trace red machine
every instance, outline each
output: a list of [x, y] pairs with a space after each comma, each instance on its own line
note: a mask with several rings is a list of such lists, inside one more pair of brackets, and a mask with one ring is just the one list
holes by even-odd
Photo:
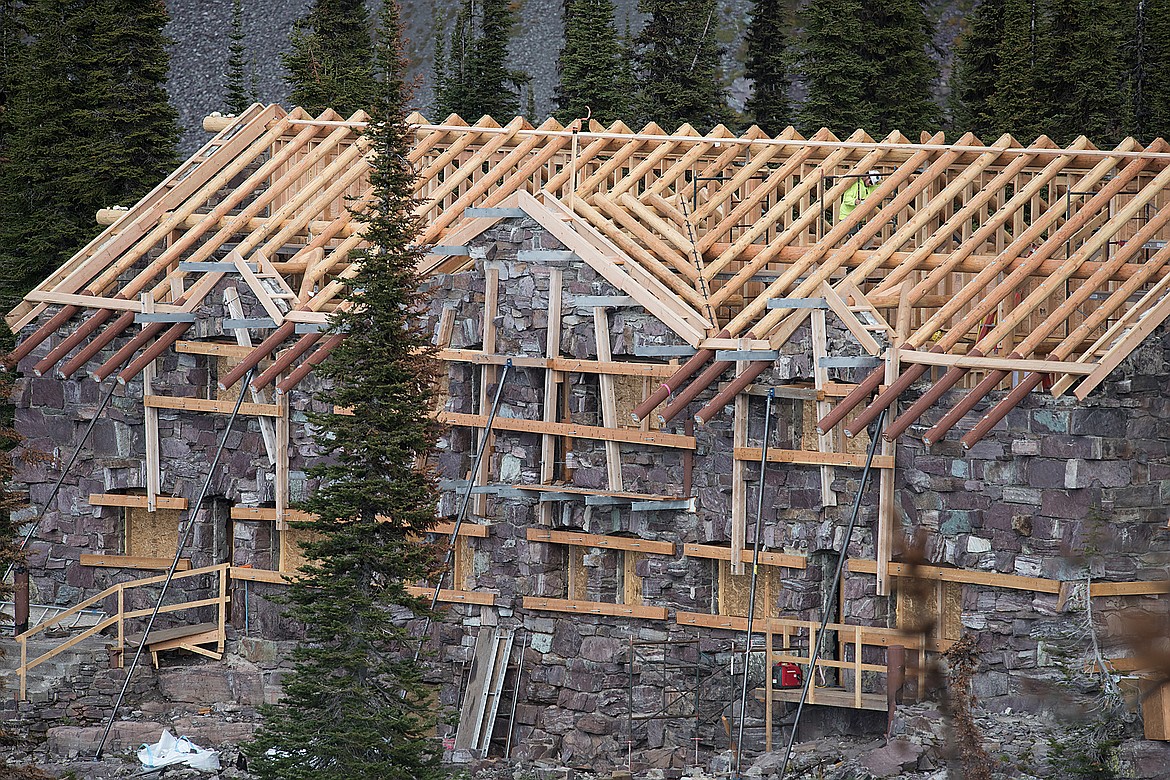
[[780, 688], [799, 688], [802, 684], [802, 668], [797, 664], [786, 662], [775, 663], [773, 670], [773, 686]]

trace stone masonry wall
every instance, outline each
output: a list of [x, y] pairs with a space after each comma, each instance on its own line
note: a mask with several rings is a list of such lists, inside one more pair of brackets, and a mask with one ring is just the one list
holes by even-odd
[[[527, 541], [526, 530], [540, 524], [536, 493], [506, 494], [488, 500], [488, 537], [470, 539], [470, 588], [496, 593], [494, 607], [451, 606], [439, 627], [435, 674], [443, 704], [456, 708], [479, 632], [497, 626], [514, 630], [526, 654], [515, 718], [514, 755], [602, 767], [624, 764], [629, 750], [664, 766], [681, 753], [719, 750], [727, 744], [718, 717], [735, 714], [734, 633], [679, 626], [675, 611], [715, 612], [719, 596], [718, 568], [712, 560], [681, 556], [682, 543], [730, 544], [732, 445], [730, 409], [696, 431], [696, 451], [621, 444], [625, 490], [683, 496], [688, 473], [696, 511], [632, 511], [628, 505], [593, 506], [579, 500], [560, 502], [552, 527], [672, 542], [679, 555], [642, 555], [635, 565], [645, 604], [668, 608], [665, 622], [524, 609], [524, 596], [567, 598], [569, 554], [564, 545]], [[1170, 336], [1163, 328], [1086, 402], [1035, 393], [969, 453], [962, 450], [955, 436], [927, 451], [912, 431], [898, 443], [897, 504], [905, 540], [915, 540], [927, 564], [1064, 580], [1140, 580], [1164, 578], [1167, 551], [1165, 501], [1170, 492], [1170, 400], [1164, 396]], [[446, 305], [457, 309], [452, 349], [480, 348], [486, 263], [499, 268], [498, 354], [544, 356], [550, 267], [564, 271], [561, 353], [569, 358], [596, 359], [593, 312], [575, 307], [575, 297], [621, 294], [531, 220], [510, 218], [471, 243], [474, 268], [428, 282], [432, 328]], [[32, 557], [36, 602], [70, 604], [131, 572], [79, 567], [79, 553], [120, 551], [120, 511], [89, 508], [86, 494], [144, 486], [140, 380], [116, 393], [39, 532]], [[961, 623], [976, 636], [983, 667], [974, 684], [988, 708], [1046, 708], [1034, 682], [1056, 680], [1064, 629], [1082, 619], [1073, 599], [1058, 605], [1058, 595], [963, 585]], [[841, 545], [861, 470], [837, 467], [833, 484], [840, 505], [822, 508], [819, 468], [769, 464], [764, 483], [764, 541], [769, 549], [811, 555], [806, 569], [783, 569], [772, 607], [779, 614], [818, 618], [824, 577]], [[35, 504], [42, 502], [98, 402], [98, 388], [89, 380], [26, 377], [17, 390], [18, 423], [28, 439], [28, 450], [48, 453], [53, 462], [29, 462], [20, 471]], [[163, 492], [194, 498], [224, 425], [223, 416], [163, 411]], [[255, 419], [245, 419], [232, 436], [210, 494], [246, 506], [273, 501], [271, 470]], [[539, 483], [541, 436], [498, 430], [490, 459], [493, 484]], [[681, 345], [669, 328], [636, 306], [610, 309], [610, 345], [615, 360], [631, 358], [640, 345]], [[846, 574], [841, 618], [851, 623], [894, 625], [896, 599], [876, 596], [873, 575]], [[206, 395], [216, 367], [199, 355], [164, 356], [158, 393]], [[501, 416], [541, 419], [543, 369], [515, 369], [504, 387]], [[610, 550], [584, 550], [587, 600], [613, 602], [622, 594], [620, 558]], [[302, 474], [315, 455], [305, 413], [313, 406], [311, 379], [292, 395], [295, 490], [308, 490]], [[470, 470], [474, 440], [467, 428], [451, 428], [442, 436], [436, 461], [440, 477], [455, 486]], [[575, 439], [565, 464], [578, 488], [605, 488], [604, 445]], [[235, 561], [272, 567], [275, 532], [265, 524], [234, 523]], [[760, 385], [812, 380], [807, 331], [801, 330]], [[597, 376], [574, 373], [567, 385], [569, 417], [578, 424], [600, 424]], [[479, 368], [452, 362], [448, 374], [448, 411], [478, 413]], [[1107, 652], [1121, 654], [1120, 627], [1135, 607], [1157, 607], [1150, 599], [1095, 601]], [[771, 446], [799, 448], [809, 425], [799, 402], [778, 400]], [[851, 557], [875, 558], [876, 478], [863, 491], [859, 524], [847, 551]], [[252, 634], [296, 635], [256, 587], [249, 600]], [[830, 316], [831, 353], [857, 355], [860, 348]], [[757, 447], [763, 424], [763, 398], [753, 398], [748, 437]], [[747, 468], [748, 539], [752, 538], [758, 475]], [[683, 691], [700, 679], [702, 717], [697, 736], [692, 702]], [[455, 515], [461, 494], [448, 486], [439, 513]], [[200, 319], [200, 335], [214, 335], [213, 310]], [[669, 719], [626, 720], [655, 713], [666, 700]], [[205, 548], [191, 553], [196, 565], [211, 562]], [[663, 646], [678, 666], [662, 671]], [[833, 371], [836, 381], [857, 381], [853, 372]], [[696, 400], [696, 410], [714, 395], [713, 387]], [[666, 430], [683, 433], [683, 415]]]

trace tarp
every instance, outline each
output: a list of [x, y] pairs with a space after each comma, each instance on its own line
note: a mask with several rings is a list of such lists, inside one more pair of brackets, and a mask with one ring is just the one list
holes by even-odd
[[152, 745], [144, 744], [138, 749], [137, 756], [144, 767], [150, 769], [179, 764], [202, 770], [220, 770], [219, 751], [200, 748], [194, 744], [185, 736], [177, 738], [164, 728], [159, 742]]

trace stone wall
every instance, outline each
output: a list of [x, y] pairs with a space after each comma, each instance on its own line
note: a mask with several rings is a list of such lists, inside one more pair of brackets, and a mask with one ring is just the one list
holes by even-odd
[[[720, 581], [714, 561], [677, 555], [642, 555], [635, 564], [644, 603], [668, 608], [669, 620], [645, 620], [525, 609], [523, 597], [568, 597], [569, 554], [565, 545], [528, 541], [526, 531], [540, 522], [537, 494], [508, 492], [488, 500], [488, 537], [471, 539], [470, 588], [496, 593], [494, 607], [453, 606], [435, 632], [440, 641], [435, 673], [444, 705], [457, 706], [478, 633], [497, 626], [513, 630], [526, 649], [515, 722], [516, 755], [603, 767], [623, 764], [630, 749], [666, 766], [680, 754], [726, 747], [720, 716], [735, 716], [734, 633], [679, 626], [674, 612], [715, 612]], [[969, 453], [951, 439], [927, 451], [911, 432], [898, 443], [897, 504], [903, 529], [930, 564], [1062, 580], [1139, 580], [1165, 577], [1170, 401], [1163, 397], [1169, 339], [1162, 329], [1084, 404], [1035, 393]], [[564, 273], [561, 353], [570, 358], [596, 359], [593, 312], [575, 307], [575, 297], [621, 294], [586, 265], [563, 257], [563, 248], [532, 220], [506, 220], [471, 244], [474, 268], [428, 282], [432, 327], [445, 306], [457, 310], [451, 348], [476, 349], [481, 345], [485, 263], [500, 269], [498, 354], [544, 356], [550, 267]], [[33, 546], [34, 602], [68, 604], [130, 572], [78, 567], [79, 553], [120, 551], [119, 511], [89, 508], [86, 494], [144, 486], [140, 380], [115, 393]], [[632, 511], [628, 505], [593, 506], [581, 500], [558, 502], [552, 527], [673, 542], [728, 545], [731, 537], [731, 408], [698, 430], [696, 451], [621, 444], [625, 490], [695, 497], [695, 511]], [[975, 686], [989, 708], [1047, 707], [1033, 683], [1058, 678], [1069, 627], [1084, 621], [1075, 598], [1058, 602], [1058, 595], [967, 585], [961, 586], [961, 625], [976, 634], [983, 667]], [[771, 549], [811, 555], [807, 569], [785, 569], [771, 608], [780, 614], [818, 618], [824, 577], [841, 548], [861, 469], [835, 468], [836, 507], [822, 507], [819, 468], [770, 464], [764, 483], [764, 542]], [[26, 377], [17, 386], [18, 421], [31, 450], [50, 454], [54, 462], [28, 462], [20, 471], [35, 503], [41, 504], [99, 399], [93, 381]], [[163, 492], [195, 498], [224, 424], [223, 416], [163, 411]], [[271, 473], [255, 418], [246, 418], [232, 434], [210, 495], [252, 506], [274, 500]], [[541, 437], [498, 430], [490, 458], [493, 483], [539, 483]], [[636, 306], [610, 309], [610, 342], [614, 359], [629, 358], [639, 346], [682, 344], [668, 328]], [[162, 361], [158, 393], [213, 397], [215, 365], [203, 356], [169, 353]], [[893, 625], [896, 599], [877, 598], [872, 574], [847, 574], [842, 618], [870, 625]], [[586, 601], [615, 602], [622, 593], [620, 558], [611, 550], [582, 551]], [[544, 370], [519, 368], [506, 381], [501, 416], [540, 419]], [[315, 452], [304, 413], [313, 407], [311, 379], [291, 395], [293, 466], [298, 491]], [[452, 428], [442, 436], [436, 461], [441, 478], [456, 486], [470, 470], [474, 439], [467, 428]], [[605, 448], [599, 443], [575, 440], [564, 464], [577, 488], [606, 487]], [[233, 523], [235, 562], [271, 567], [275, 532], [267, 523]], [[760, 385], [812, 380], [808, 333], [799, 331]], [[597, 376], [573, 373], [566, 387], [572, 422], [600, 425]], [[448, 372], [448, 411], [478, 413], [479, 367], [452, 363]], [[799, 403], [782, 399], [776, 404], [773, 446], [799, 448], [810, 427]], [[859, 523], [848, 550], [850, 557], [873, 559], [878, 490], [874, 479], [862, 493]], [[254, 585], [248, 599], [251, 630], [271, 637], [296, 634], [264, 597], [266, 586]], [[1108, 653], [1124, 651], [1116, 637], [1133, 602], [1155, 609], [1149, 598], [1094, 602]], [[859, 354], [859, 348], [829, 316], [832, 354]], [[749, 413], [749, 437], [757, 442], [763, 427], [763, 399], [754, 398]], [[685, 692], [692, 677], [701, 681], [699, 727]], [[749, 540], [758, 488], [755, 467], [748, 470]], [[448, 486], [439, 512], [453, 516], [462, 494]], [[679, 668], [662, 671], [661, 647], [670, 647]], [[670, 718], [629, 720], [654, 713], [666, 699]], [[196, 565], [211, 562], [204, 547], [191, 553]], [[844, 715], [823, 728], [859, 725]], [[833, 371], [836, 381], [857, 381], [851, 371]], [[713, 396], [714, 387], [699, 397], [694, 410]], [[683, 433], [681, 416], [667, 431]], [[241, 623], [238, 593], [232, 621]]]

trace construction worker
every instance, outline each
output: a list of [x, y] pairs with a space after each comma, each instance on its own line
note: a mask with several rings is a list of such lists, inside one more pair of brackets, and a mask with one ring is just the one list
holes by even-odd
[[839, 220], [844, 221], [860, 203], [864, 201], [877, 186], [881, 179], [880, 172], [876, 170], [870, 170], [845, 191], [840, 204], [838, 212]]

